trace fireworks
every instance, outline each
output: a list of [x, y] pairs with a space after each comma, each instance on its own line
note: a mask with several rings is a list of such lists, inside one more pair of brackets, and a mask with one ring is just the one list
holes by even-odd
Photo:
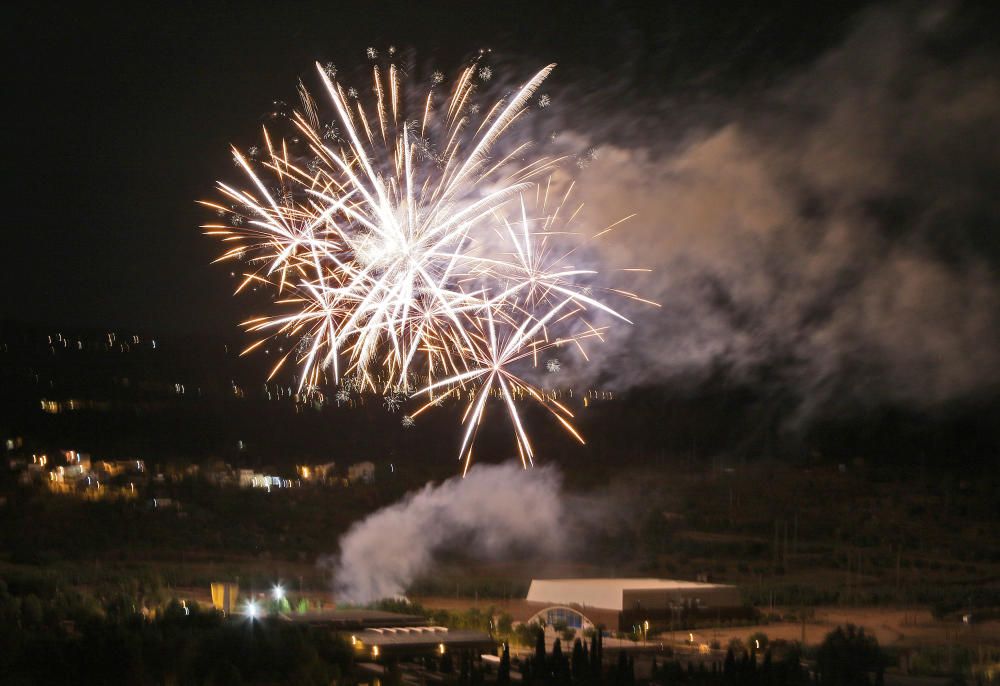
[[390, 412], [397, 412], [401, 407], [405, 399], [405, 395], [401, 393], [393, 392], [384, 396], [383, 401], [386, 410]]
[[[583, 341], [603, 336], [596, 316], [629, 321], [593, 295], [595, 270], [575, 267], [566, 260], [579, 249], [566, 225], [581, 211], [568, 206], [572, 184], [565, 189], [553, 177], [562, 157], [528, 157], [529, 141], [513, 141], [518, 119], [554, 65], [550, 65], [484, 111], [469, 99], [491, 73], [476, 60], [461, 72], [447, 95], [442, 72], [435, 71], [424, 89], [405, 81], [395, 64], [380, 64], [372, 47], [367, 54], [373, 61], [371, 99], [335, 80], [337, 70], [317, 64], [317, 72], [337, 119], [322, 122], [316, 101], [301, 87], [302, 109], [289, 115], [295, 130], [288, 140], [275, 140], [265, 128], [262, 149], [255, 160], [233, 149], [234, 161], [251, 182], [247, 190], [219, 183], [224, 202], [242, 207], [247, 220], [239, 225], [209, 224], [203, 228], [227, 243], [221, 260], [245, 259], [247, 270], [237, 291], [264, 286], [274, 289], [276, 312], [246, 321], [247, 330], [263, 335], [246, 353], [278, 334], [299, 340], [274, 366], [270, 380], [290, 358], [299, 365], [299, 390], [317, 386], [325, 369], [342, 382], [337, 404], [350, 400], [349, 389], [382, 394], [385, 408], [396, 413], [409, 398], [421, 397], [425, 404], [401, 420], [404, 427], [412, 426], [416, 416], [450, 396], [467, 399], [459, 458], [469, 468], [475, 436], [489, 398], [499, 398], [508, 412], [523, 465], [533, 464], [534, 451], [517, 407], [525, 401], [543, 405], [566, 431], [583, 442], [571, 424], [572, 412], [523, 378], [545, 350], [572, 344], [584, 354]], [[600, 290], [638, 299], [631, 292]], [[213, 210], [228, 206], [206, 201]]]

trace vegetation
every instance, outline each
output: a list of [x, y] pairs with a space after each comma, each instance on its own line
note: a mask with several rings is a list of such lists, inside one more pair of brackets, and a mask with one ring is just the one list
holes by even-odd
[[879, 649], [878, 641], [872, 636], [865, 633], [864, 629], [849, 624], [845, 627], [838, 627], [827, 636], [817, 650], [816, 657], [817, 672], [820, 676], [820, 683], [824, 686], [861, 686], [872, 682], [873, 674], [875, 683], [881, 683], [885, 666], [885, 657]]
[[216, 611], [173, 601], [154, 616], [137, 611], [137, 598], [124, 595], [101, 603], [64, 588], [36, 588], [40, 593], [12, 594], [6, 583], [0, 582], [0, 670], [5, 684], [112, 684], [135, 685], [173, 683], [220, 684], [265, 683], [325, 686], [351, 667], [351, 650], [328, 632], [277, 621], [251, 622], [224, 618]]

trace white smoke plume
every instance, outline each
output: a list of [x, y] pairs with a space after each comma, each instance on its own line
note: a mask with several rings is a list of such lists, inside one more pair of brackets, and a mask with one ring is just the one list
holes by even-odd
[[1000, 55], [988, 46], [970, 47], [941, 56], [936, 45], [961, 27], [949, 6], [916, 8], [878, 8], [862, 13], [843, 42], [796, 75], [728, 100], [718, 96], [686, 106], [682, 99], [671, 101], [655, 127], [638, 115], [611, 115], [597, 158], [581, 173], [578, 186], [595, 229], [637, 211], [612, 240], [601, 241], [602, 263], [655, 269], [654, 276], [634, 279], [633, 289], [663, 304], [662, 311], [620, 304], [637, 326], [612, 328], [607, 345], [588, 348], [592, 362], [565, 370], [558, 382], [600, 383], [621, 389], [643, 384], [695, 382], [722, 373], [737, 380], [772, 383], [797, 395], [802, 416], [841, 406], [885, 402], [924, 407], [995, 390], [1000, 384], [1000, 286], [995, 236], [1000, 209]]
[[381, 599], [400, 597], [416, 577], [432, 568], [435, 553], [460, 542], [468, 553], [481, 558], [498, 558], [515, 549], [553, 554], [560, 551], [565, 540], [560, 523], [564, 521], [561, 480], [557, 472], [548, 467], [525, 471], [520, 464], [508, 463], [500, 465], [475, 465], [464, 479], [457, 476], [438, 484], [429, 484], [394, 504], [379, 510], [351, 527], [340, 539], [340, 552], [334, 566], [334, 585], [337, 602], [364, 604]]

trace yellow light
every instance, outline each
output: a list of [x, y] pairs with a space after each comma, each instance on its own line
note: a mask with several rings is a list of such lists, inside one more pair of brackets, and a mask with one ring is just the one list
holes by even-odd
[[445, 644], [441, 643], [440, 643], [438, 647], [439, 654], [444, 655], [446, 649]]
[[379, 647], [377, 646], [373, 646], [372, 649], [372, 657], [377, 658], [379, 655]]
[[351, 638], [351, 642], [352, 646], [356, 646], [358, 643], [358, 641], [356, 635], [352, 635]]

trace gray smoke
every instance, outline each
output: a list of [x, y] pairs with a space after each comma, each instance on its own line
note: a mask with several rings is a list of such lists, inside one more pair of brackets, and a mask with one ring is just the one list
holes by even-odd
[[564, 520], [560, 477], [557, 472], [548, 467], [524, 471], [520, 464], [508, 463], [501, 465], [475, 465], [464, 479], [456, 476], [438, 485], [430, 484], [353, 525], [340, 540], [340, 553], [333, 568], [337, 601], [358, 604], [401, 596], [416, 577], [432, 568], [435, 553], [460, 543], [466, 552], [480, 558], [498, 558], [515, 548], [550, 554], [559, 552], [565, 539], [560, 523]]
[[939, 50], [939, 43], [956, 32], [958, 19], [944, 6], [931, 9], [881, 8], [862, 14], [846, 40], [804, 71], [737, 101], [691, 104], [708, 124], [691, 124], [683, 102], [671, 101], [658, 128], [632, 115], [611, 116], [597, 159], [581, 172], [578, 184], [589, 222], [597, 229], [633, 212], [639, 213], [610, 240], [600, 242], [602, 265], [652, 267], [656, 274], [621, 282], [663, 304], [661, 311], [615, 301], [638, 325], [612, 328], [608, 344], [591, 346], [589, 365], [572, 365], [556, 383], [599, 383], [620, 388], [653, 383], [697, 382], [720, 372], [738, 380], [773, 383], [797, 395], [803, 416], [844, 405], [891, 402], [924, 407], [996, 389], [1000, 381], [1000, 291], [996, 235], [1000, 209], [1000, 60], [992, 47]]

